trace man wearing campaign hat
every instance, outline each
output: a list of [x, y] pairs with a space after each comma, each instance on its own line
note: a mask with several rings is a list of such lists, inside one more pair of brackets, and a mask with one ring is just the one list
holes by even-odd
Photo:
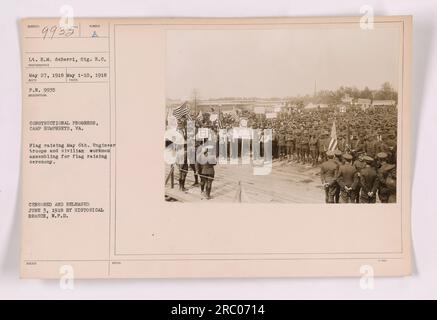
[[360, 195], [360, 203], [376, 203], [376, 194], [378, 187], [378, 181], [379, 181], [377, 173], [375, 169], [372, 165], [374, 161], [373, 157], [365, 156], [363, 158], [366, 164], [365, 167], [361, 170], [359, 175], [360, 179], [360, 184], [361, 188]]
[[337, 184], [336, 180], [338, 169], [338, 163], [334, 161], [334, 151], [328, 150], [326, 154], [328, 160], [321, 164], [321, 181], [324, 187], [325, 191], [325, 203], [335, 203], [336, 186]]
[[340, 165], [338, 171], [337, 177], [336, 179], [338, 184], [340, 188], [340, 203], [348, 203], [353, 202], [352, 191], [355, 190], [359, 182], [356, 168], [352, 164], [352, 156], [347, 153], [342, 155], [344, 160], [344, 164]]

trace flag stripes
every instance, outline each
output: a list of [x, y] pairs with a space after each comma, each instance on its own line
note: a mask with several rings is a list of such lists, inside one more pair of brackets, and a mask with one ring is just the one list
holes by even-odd
[[334, 120], [333, 125], [331, 131], [331, 138], [329, 143], [328, 150], [334, 151], [337, 147], [337, 140], [336, 127], [335, 122]]
[[189, 109], [187, 105], [187, 102], [185, 102], [180, 106], [178, 107], [173, 110], [173, 115], [178, 119], [176, 120], [180, 120], [184, 117], [188, 118], [186, 119], [188, 120], [192, 120], [190, 114]]

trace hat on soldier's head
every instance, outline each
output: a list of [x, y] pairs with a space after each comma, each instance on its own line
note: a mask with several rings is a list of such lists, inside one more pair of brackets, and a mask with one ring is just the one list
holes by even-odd
[[334, 152], [334, 155], [338, 157], [342, 155], [342, 152], [340, 150], [336, 149]]
[[343, 159], [347, 160], [348, 161], [352, 160], [353, 157], [351, 157], [353, 156], [347, 153], [346, 153], [342, 155]]
[[371, 157], [366, 155], [366, 156], [363, 157], [363, 160], [367, 163], [371, 163], [375, 160]]
[[328, 157], [333, 157], [334, 156], [334, 152], [332, 150], [328, 150], [327, 149], [326, 154]]
[[377, 158], [378, 158], [382, 160], [387, 158], [388, 157], [387, 153], [383, 152], [381, 152], [377, 154]]
[[395, 168], [397, 166], [394, 164], [389, 164], [386, 166], [386, 170], [389, 171]]

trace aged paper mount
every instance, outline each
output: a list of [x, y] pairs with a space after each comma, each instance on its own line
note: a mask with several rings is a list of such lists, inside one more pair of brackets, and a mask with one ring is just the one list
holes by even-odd
[[367, 272], [379, 276], [402, 276], [411, 274], [410, 193], [410, 144], [412, 20], [410, 16], [376, 17], [371, 28], [363, 28], [358, 17], [222, 19], [77, 19], [68, 22], [55, 19], [22, 19], [21, 26], [23, 108], [22, 174], [22, 234], [21, 277], [26, 278], [58, 278], [71, 272], [77, 278], [236, 277], [312, 277], [361, 276]]

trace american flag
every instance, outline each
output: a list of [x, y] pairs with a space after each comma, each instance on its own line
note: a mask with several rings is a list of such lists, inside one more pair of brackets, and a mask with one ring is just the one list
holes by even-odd
[[187, 105], [187, 101], [185, 101], [182, 105], [178, 107], [173, 110], [173, 115], [178, 119], [176, 120], [180, 120], [185, 117], [188, 119], [186, 120], [192, 120], [190, 114], [189, 109]]
[[337, 138], [335, 122], [334, 120], [333, 125], [331, 130], [331, 134], [330, 137], [331, 137], [330, 142], [328, 148], [328, 150], [334, 151], [337, 147]]

